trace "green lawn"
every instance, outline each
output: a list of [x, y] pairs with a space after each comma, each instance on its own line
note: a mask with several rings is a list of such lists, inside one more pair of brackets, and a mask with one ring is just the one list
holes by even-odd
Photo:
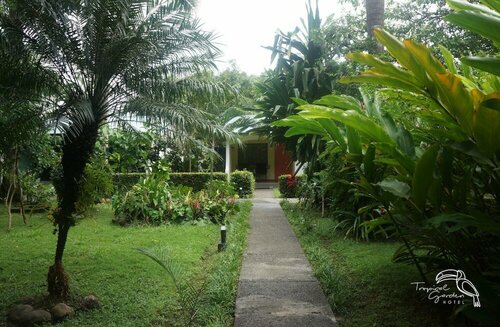
[[442, 311], [444, 307], [434, 305], [426, 299], [422, 299], [410, 283], [422, 280], [415, 267], [392, 263], [391, 259], [395, 250], [399, 247], [399, 243], [383, 242], [364, 242], [347, 239], [332, 230], [334, 222], [328, 218], [321, 218], [319, 214], [301, 209], [296, 205], [283, 202], [283, 207], [319, 280], [342, 327], [353, 326], [359, 327], [366, 326], [395, 326], [399, 327], [412, 326], [441, 326], [443, 317], [449, 312]]
[[[212, 281], [211, 272], [216, 273], [215, 264], [229, 254], [215, 255], [216, 244], [219, 238], [219, 227], [211, 224], [203, 225], [170, 225], [155, 227], [136, 226], [124, 228], [111, 224], [112, 212], [110, 206], [102, 205], [96, 209], [95, 219], [89, 218], [81, 221], [70, 231], [64, 259], [66, 271], [70, 274], [71, 291], [83, 295], [94, 293], [103, 304], [100, 309], [79, 314], [74, 318], [59, 325], [62, 326], [146, 326], [154, 322], [162, 323], [177, 304], [173, 285], [159, 265], [135, 250], [137, 248], [146, 248], [167, 247], [173, 255], [174, 259], [182, 268], [186, 275], [194, 278], [209, 277]], [[56, 236], [52, 234], [53, 226], [44, 215], [34, 215], [30, 221], [29, 226], [24, 226], [20, 217], [16, 214], [13, 231], [7, 232], [7, 219], [4, 207], [0, 207], [1, 211], [0, 218], [0, 313], [3, 317], [8, 306], [23, 297], [41, 294], [46, 290], [46, 273], [54, 255]], [[245, 241], [250, 203], [243, 203], [241, 212], [230, 219], [236, 223], [243, 246]], [[231, 287], [236, 288], [242, 251], [233, 251], [229, 251], [233, 264], [233, 279]]]

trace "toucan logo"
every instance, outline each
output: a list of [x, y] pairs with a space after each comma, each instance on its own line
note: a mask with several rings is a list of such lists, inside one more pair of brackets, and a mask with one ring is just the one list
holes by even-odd
[[479, 293], [473, 283], [467, 279], [465, 274], [462, 270], [448, 269], [444, 270], [437, 274], [435, 279], [437, 284], [447, 281], [454, 281], [458, 290], [463, 294], [467, 296], [472, 297], [474, 307], [479, 307], [481, 306], [479, 298]]
[[[467, 297], [471, 297], [473, 302], [473, 306], [478, 308], [481, 306], [479, 298], [479, 293], [473, 283], [467, 279], [465, 274], [462, 270], [448, 269], [440, 272], [436, 275], [435, 280], [436, 284], [432, 286], [427, 286], [425, 282], [412, 282], [411, 284], [415, 285], [416, 291], [427, 293], [427, 298], [435, 303], [460, 305], [465, 304], [464, 299]], [[453, 282], [459, 292], [458, 294], [455, 290], [449, 287], [450, 283], [444, 283], [447, 282]]]

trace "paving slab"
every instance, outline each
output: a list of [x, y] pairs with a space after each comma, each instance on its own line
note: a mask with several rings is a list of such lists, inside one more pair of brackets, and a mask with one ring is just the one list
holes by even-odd
[[279, 204], [279, 199], [272, 198], [272, 190], [256, 190], [250, 221], [251, 226], [247, 249], [244, 256], [237, 297], [234, 327], [265, 327], [269, 326], [282, 327], [302, 327], [307, 326], [328, 327], [337, 326], [336, 320], [317, 280], [300, 246], [298, 241]]

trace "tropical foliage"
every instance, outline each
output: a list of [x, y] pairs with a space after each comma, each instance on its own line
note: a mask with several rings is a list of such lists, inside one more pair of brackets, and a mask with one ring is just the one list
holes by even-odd
[[169, 182], [171, 169], [158, 163], [153, 172], [140, 179], [130, 190], [123, 194], [118, 193], [113, 198], [113, 206], [115, 213], [115, 221], [120, 224], [129, 224], [133, 222], [140, 222], [148, 224], [175, 223], [206, 220], [215, 223], [223, 223], [228, 212], [235, 208], [236, 193], [233, 187], [226, 181], [213, 180], [208, 182], [205, 189], [194, 193], [190, 187], [180, 185], [174, 186]]
[[293, 137], [288, 140], [284, 135], [287, 129], [271, 124], [275, 121], [296, 113], [297, 104], [293, 99], [304, 99], [308, 101], [312, 101], [332, 92], [331, 88], [334, 77], [333, 66], [329, 66], [325, 60], [325, 50], [320, 42], [321, 20], [318, 7], [314, 10], [309, 2], [307, 9], [307, 19], [302, 21], [302, 28], [297, 28], [293, 31], [288, 33], [278, 32], [275, 37], [273, 46], [267, 48], [272, 51], [271, 57], [276, 63], [274, 71], [269, 71], [264, 81], [256, 84], [257, 90], [260, 96], [257, 100], [257, 113], [255, 118], [258, 123], [252, 131], [270, 138], [274, 142], [285, 144], [287, 150], [291, 152], [296, 160], [310, 163], [310, 170], [313, 162], [324, 145], [320, 139], [315, 136], [306, 135]]
[[[482, 297], [482, 308], [475, 311], [469, 303], [456, 309], [467, 317], [485, 324], [491, 324], [495, 318], [495, 304], [498, 297], [499, 262], [497, 254], [500, 248], [500, 208], [498, 200], [500, 195], [499, 159], [500, 153], [500, 112], [498, 108], [500, 86], [495, 57], [465, 57], [459, 67], [447, 48], [440, 48], [444, 64], [423, 44], [410, 40], [400, 41], [383, 29], [376, 29], [373, 33], [397, 63], [386, 61], [366, 53], [351, 53], [348, 58], [372, 68], [358, 76], [344, 78], [343, 82], [368, 84], [385, 87], [376, 92], [374, 98], [364, 91], [363, 102], [348, 96], [328, 95], [310, 104], [300, 105], [298, 114], [281, 120], [273, 125], [289, 127], [286, 136], [310, 134], [319, 136], [328, 143], [328, 150], [323, 159], [336, 164], [318, 174], [321, 185], [317, 192], [341, 201], [332, 202], [340, 228], [353, 235], [364, 238], [375, 237], [399, 237], [404, 245], [394, 254], [393, 261], [414, 263], [425, 281], [428, 273], [459, 266], [474, 280]], [[446, 18], [488, 38], [497, 46], [500, 41], [494, 31], [500, 28], [496, 2], [482, 1], [484, 5], [471, 4], [465, 1], [449, 0], [449, 4], [455, 11]], [[473, 66], [484, 71], [473, 71]]]

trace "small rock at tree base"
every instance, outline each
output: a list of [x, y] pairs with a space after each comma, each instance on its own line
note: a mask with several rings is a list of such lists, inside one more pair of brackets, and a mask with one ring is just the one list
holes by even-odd
[[31, 325], [35, 325], [47, 322], [51, 322], [52, 318], [51, 314], [47, 310], [38, 309], [30, 312], [29, 312], [28, 316], [30, 317], [29, 320], [29, 324]]
[[13, 323], [18, 323], [24, 321], [26, 314], [32, 311], [33, 311], [33, 307], [31, 305], [23, 304], [19, 304], [11, 307], [7, 314], [8, 320], [12, 322]]
[[24, 304], [14, 305], [9, 311], [8, 314], [8, 326], [14, 326], [18, 327], [31, 326], [52, 321], [52, 316], [48, 311], [40, 309], [34, 310], [32, 306]]
[[100, 307], [100, 303], [96, 296], [92, 295], [87, 295], [83, 300], [83, 307], [88, 310], [96, 309], [96, 308]]
[[67, 305], [64, 303], [57, 303], [51, 310], [52, 316], [55, 321], [57, 321], [62, 320], [67, 317], [72, 316], [75, 314], [75, 310], [71, 307]]

